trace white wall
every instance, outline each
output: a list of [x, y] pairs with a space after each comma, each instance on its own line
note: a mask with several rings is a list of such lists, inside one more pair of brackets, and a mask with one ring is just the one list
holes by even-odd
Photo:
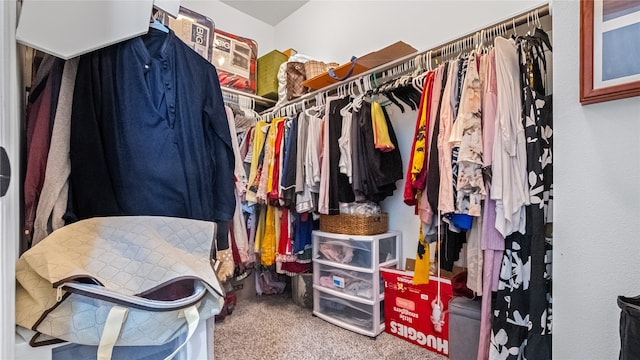
[[414, 1], [398, 0], [352, 0], [346, 1], [312, 0], [275, 26], [276, 47], [280, 49], [294, 48], [299, 52], [327, 62], [334, 61], [342, 64], [348, 62], [352, 55], [360, 56], [401, 40], [420, 50], [426, 50], [453, 39], [467, 34], [515, 14], [544, 3], [539, 1], [454, 1], [432, 0]]
[[244, 13], [218, 0], [182, 0], [180, 5], [208, 17], [214, 22], [215, 28], [235, 35], [248, 38], [254, 40], [258, 43], [258, 57], [275, 49], [274, 38], [275, 31], [274, 27], [266, 23]]
[[553, 11], [555, 61], [554, 112], [555, 137], [554, 144], [555, 207], [554, 290], [554, 340], [553, 354], [555, 359], [616, 359], [619, 348], [618, 326], [620, 313], [616, 303], [616, 295], [640, 295], [640, 163], [640, 97], [585, 106], [579, 105], [579, 1], [555, 1]]

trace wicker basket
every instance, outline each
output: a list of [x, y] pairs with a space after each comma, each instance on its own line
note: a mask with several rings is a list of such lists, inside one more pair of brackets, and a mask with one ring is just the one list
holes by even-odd
[[388, 213], [381, 213], [381, 214], [370, 216], [343, 214], [335, 215], [320, 215], [320, 230], [325, 232], [354, 235], [374, 235], [387, 232], [388, 228]]

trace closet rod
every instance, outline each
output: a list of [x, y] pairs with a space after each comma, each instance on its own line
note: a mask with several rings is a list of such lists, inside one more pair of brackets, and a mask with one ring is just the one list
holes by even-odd
[[446, 50], [465, 41], [472, 41], [482, 33], [487, 32], [490, 36], [492, 31], [501, 29], [505, 32], [512, 31], [519, 26], [531, 23], [535, 26], [537, 20], [550, 15], [550, 6], [549, 3], [530, 9], [519, 14], [493, 24], [471, 32], [467, 34], [424, 51], [411, 54], [372, 69], [367, 70], [352, 77], [306, 94], [298, 98], [284, 102], [262, 112], [262, 115], [277, 113], [286, 108], [297, 105], [309, 100], [315, 100], [316, 96], [321, 95], [325, 97], [332, 91], [351, 82], [355, 82], [373, 74], [377, 76], [388, 70], [407, 64], [416, 58], [430, 53], [433, 58], [441, 57]]
[[[253, 94], [251, 94], [234, 89], [226, 87], [220, 86], [223, 93], [223, 97], [225, 100], [233, 97], [233, 96], [240, 97], [245, 97], [254, 100], [255, 104], [264, 107], [271, 107], [275, 105], [276, 101], [258, 96]], [[232, 96], [224, 96], [228, 94]]]

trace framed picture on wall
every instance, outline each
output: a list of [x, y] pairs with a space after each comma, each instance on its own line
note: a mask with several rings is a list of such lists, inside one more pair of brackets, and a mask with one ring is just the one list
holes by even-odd
[[588, 104], [636, 96], [640, 95], [640, 0], [581, 0], [580, 65], [580, 103]]

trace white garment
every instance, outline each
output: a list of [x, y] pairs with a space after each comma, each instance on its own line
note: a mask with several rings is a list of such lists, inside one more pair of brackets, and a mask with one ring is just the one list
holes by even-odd
[[472, 216], [481, 216], [482, 203], [486, 195], [482, 171], [483, 143], [481, 115], [482, 99], [482, 86], [478, 71], [475, 51], [472, 51], [469, 56], [467, 71], [464, 80], [458, 112], [451, 138], [455, 140], [459, 147], [458, 166], [456, 212], [466, 213]]
[[[233, 221], [233, 233], [240, 258], [240, 261], [245, 264], [255, 262], [255, 254], [250, 249], [248, 235], [244, 215], [242, 211], [242, 202], [236, 188], [235, 192], [236, 198], [236, 203], [235, 210], [232, 221]], [[229, 241], [231, 241], [231, 232], [229, 235]]]
[[311, 192], [318, 193], [320, 180], [321, 168], [322, 144], [321, 138], [322, 132], [323, 120], [315, 115], [308, 118], [307, 145], [305, 152], [306, 153], [305, 160], [305, 182], [308, 186]]
[[234, 168], [235, 184], [238, 195], [241, 197], [243, 196], [246, 190], [247, 184], [247, 177], [242, 158], [240, 154], [240, 150], [237, 138], [235, 123], [235, 117], [230, 107], [226, 106], [225, 105], [225, 109], [229, 126], [231, 136], [232, 146], [235, 161]]
[[351, 138], [351, 130], [352, 114], [350, 111], [346, 111], [342, 117], [343, 122], [342, 123], [341, 135], [338, 140], [340, 152], [339, 165], [339, 169], [340, 173], [347, 175], [350, 185], [352, 182], [352, 162], [351, 158], [352, 154], [352, 150], [350, 138]]
[[297, 193], [303, 193], [305, 181], [305, 160], [308, 132], [308, 126], [309, 122], [308, 119], [309, 115], [302, 111], [298, 116], [297, 123], [297, 132], [296, 175], [295, 189]]
[[466, 286], [477, 295], [481, 296], [483, 292], [483, 252], [481, 248], [482, 224], [483, 219], [482, 216], [477, 216], [473, 218], [472, 228], [468, 231], [467, 240], [467, 250], [466, 254], [467, 260], [467, 267], [468, 273]]
[[518, 55], [514, 39], [495, 38], [495, 53], [498, 97], [497, 102], [495, 135], [493, 151], [492, 179], [491, 198], [496, 200], [496, 229], [505, 237], [514, 232], [518, 231], [524, 234], [526, 222], [525, 206], [529, 204], [529, 194], [526, 164], [526, 142], [522, 120], [522, 109]]

